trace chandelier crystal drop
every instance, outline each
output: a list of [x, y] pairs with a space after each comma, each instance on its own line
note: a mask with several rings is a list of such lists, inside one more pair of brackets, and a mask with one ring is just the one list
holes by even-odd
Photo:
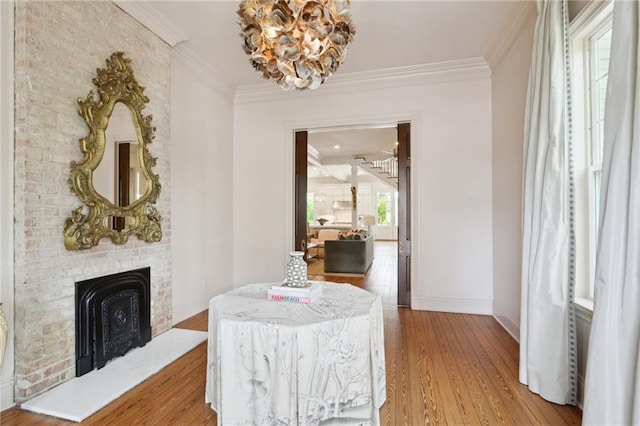
[[343, 61], [350, 43], [355, 33], [349, 10], [350, 0], [242, 0], [238, 12], [244, 51], [249, 55], [252, 66], [263, 75], [264, 79], [274, 79], [284, 90], [297, 90], [316, 89], [335, 71]]

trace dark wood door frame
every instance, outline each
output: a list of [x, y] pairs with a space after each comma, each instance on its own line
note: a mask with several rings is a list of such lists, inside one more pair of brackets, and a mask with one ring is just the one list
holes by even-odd
[[[411, 236], [410, 161], [410, 123], [399, 123], [397, 127], [398, 135], [398, 168], [399, 172], [398, 195], [398, 305], [410, 307], [411, 303]], [[294, 244], [295, 250], [304, 250], [303, 246], [307, 238], [307, 225], [306, 220], [307, 204], [307, 151], [308, 131], [296, 131], [294, 138]]]
[[294, 220], [295, 224], [294, 235], [294, 250], [306, 251], [305, 246], [307, 242], [307, 184], [307, 149], [308, 131], [295, 131], [294, 168], [294, 183], [295, 187], [294, 192]]
[[410, 123], [401, 123], [397, 125], [398, 139], [398, 305], [410, 307], [411, 303], [411, 199], [411, 174]]

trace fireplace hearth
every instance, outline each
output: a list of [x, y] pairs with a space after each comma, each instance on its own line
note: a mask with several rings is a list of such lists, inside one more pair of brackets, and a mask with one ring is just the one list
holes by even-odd
[[150, 267], [139, 269], [82, 281], [76, 282], [76, 376], [81, 376], [96, 368], [100, 369], [111, 359], [124, 355], [131, 349], [142, 346], [151, 340], [150, 311]]

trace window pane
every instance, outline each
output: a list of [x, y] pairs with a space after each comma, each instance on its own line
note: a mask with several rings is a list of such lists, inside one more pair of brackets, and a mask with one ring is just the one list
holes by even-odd
[[611, 27], [609, 24], [608, 29], [599, 35], [595, 36], [593, 41], [594, 49], [594, 68], [592, 72], [594, 80], [592, 89], [594, 93], [592, 109], [592, 116], [593, 127], [591, 153], [592, 156], [591, 165], [599, 165], [602, 161], [602, 144], [604, 133], [605, 101], [608, 78], [608, 70], [610, 54], [611, 40]]
[[590, 249], [591, 253], [590, 270], [591, 275], [590, 296], [593, 297], [593, 289], [595, 265], [595, 251], [597, 246], [600, 209], [601, 171], [604, 133], [605, 106], [608, 77], [608, 73], [611, 43], [611, 22], [605, 30], [595, 35], [593, 40], [594, 52], [594, 65], [592, 70], [593, 80], [591, 89], [593, 93], [592, 102], [595, 104], [591, 107], [593, 128], [591, 136], [591, 161], [592, 181], [590, 199]]
[[378, 193], [377, 202], [377, 225], [390, 225], [391, 217], [391, 200], [390, 193]]
[[582, 33], [577, 33], [572, 41], [575, 54], [574, 71], [578, 84], [574, 87], [578, 90], [584, 88], [574, 100], [573, 110], [585, 119], [577, 119], [573, 124], [581, 127], [575, 131], [581, 139], [573, 139], [575, 143], [584, 142], [584, 150], [579, 156], [576, 171], [576, 180], [580, 201], [575, 205], [580, 211], [576, 216], [579, 231], [578, 232], [579, 257], [576, 261], [577, 269], [580, 279], [578, 297], [593, 297], [595, 260], [598, 232], [602, 161], [606, 100], [611, 43], [611, 16], [609, 7], [605, 14], [593, 18], [591, 26]]
[[611, 36], [612, 31], [609, 25], [609, 29], [597, 38], [597, 43], [599, 66], [599, 75], [602, 76], [606, 75], [608, 72], [609, 60], [610, 56]]
[[313, 222], [315, 218], [314, 193], [307, 193], [307, 223], [311, 223]]

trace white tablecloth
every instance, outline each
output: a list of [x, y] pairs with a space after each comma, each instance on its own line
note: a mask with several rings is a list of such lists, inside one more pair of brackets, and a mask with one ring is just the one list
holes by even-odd
[[379, 425], [379, 409], [386, 399], [386, 384], [382, 308], [380, 298], [366, 291], [350, 285], [323, 282], [323, 295], [311, 304], [267, 301], [267, 290], [272, 284], [253, 284], [229, 292], [211, 299], [209, 309], [209, 333], [206, 387], [206, 400], [217, 413], [218, 425], [317, 425], [328, 420], [327, 424], [349, 425], [354, 424]]

